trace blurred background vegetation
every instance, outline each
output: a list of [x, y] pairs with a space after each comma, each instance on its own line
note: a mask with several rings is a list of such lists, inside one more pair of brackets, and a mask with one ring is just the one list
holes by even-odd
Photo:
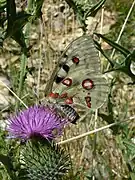
[[[16, 0], [16, 13], [10, 1], [8, 10], [11, 11], [12, 16], [9, 16], [6, 20], [6, 1], [0, 0], [0, 41], [1, 45], [0, 54], [0, 79], [4, 84], [0, 83], [0, 98], [1, 136], [1, 152], [4, 152], [4, 130], [7, 118], [12, 113], [25, 107], [18, 101], [11, 91], [15, 92], [23, 101], [28, 106], [36, 103], [45, 98], [44, 93], [46, 82], [48, 81], [60, 55], [68, 44], [74, 39], [82, 35], [84, 31], [92, 36], [94, 32], [102, 34], [109, 39], [117, 43], [132, 53], [134, 49], [135, 39], [135, 1], [119, 0], [112, 0], [100, 1], [104, 5], [95, 12], [89, 10], [99, 2], [98, 0], [76, 0], [72, 1], [64, 0]], [[97, 116], [87, 112], [76, 126], [72, 125], [65, 130], [63, 140], [115, 122], [122, 122], [117, 125], [99, 132], [63, 145], [70, 155], [71, 160], [73, 164], [68, 179], [79, 180], [92, 179], [117, 180], [130, 179], [135, 180], [135, 124], [134, 119], [127, 122], [123, 121], [131, 118], [135, 113], [135, 89], [133, 84], [130, 84], [131, 78], [122, 72], [116, 72], [104, 73], [110, 85], [110, 90], [106, 104], [100, 109]], [[100, 40], [101, 47], [104, 51], [113, 62], [123, 62], [125, 57], [118, 50], [113, 53], [113, 48], [101, 38]], [[102, 72], [108, 70], [110, 66], [106, 58], [100, 53]], [[1, 165], [0, 171], [2, 179], [3, 168]], [[135, 65], [133, 60], [133, 70]], [[135, 75], [135, 72], [133, 71], [133, 76]], [[129, 16], [127, 20], [128, 13]], [[9, 90], [6, 86], [10, 88]]]

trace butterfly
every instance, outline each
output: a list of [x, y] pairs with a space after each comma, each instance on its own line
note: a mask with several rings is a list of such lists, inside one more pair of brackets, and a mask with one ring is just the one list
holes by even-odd
[[57, 65], [52, 74], [50, 79], [47, 84], [45, 90], [45, 94], [49, 99], [49, 101], [55, 105], [56, 109], [62, 113], [67, 117], [68, 117], [69, 121], [75, 124], [80, 117], [77, 111], [79, 109], [83, 109], [94, 110], [100, 108], [104, 103], [107, 97], [109, 87], [107, 82], [100, 71], [100, 61], [99, 57], [98, 52], [94, 44], [92, 37], [84, 35], [71, 42], [62, 54], [58, 61]]

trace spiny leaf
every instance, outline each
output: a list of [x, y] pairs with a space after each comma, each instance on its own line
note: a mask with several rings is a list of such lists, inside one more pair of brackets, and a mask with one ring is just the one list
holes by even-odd
[[11, 23], [15, 20], [16, 16], [16, 5], [14, 0], [7, 0], [7, 6], [6, 4], [7, 9], [7, 13], [8, 25], [10, 23], [11, 26]]
[[116, 50], [120, 52], [121, 52], [126, 58], [128, 54], [129, 56], [130, 52], [131, 51], [129, 51], [123, 47], [116, 43], [110, 40], [104, 36], [100, 34], [96, 33], [93, 33], [96, 35], [101, 38], [111, 46], [116, 49]]
[[86, 16], [86, 18], [90, 16], [92, 17], [96, 17], [95, 16], [101, 7], [102, 7], [106, 0], [102, 0], [100, 1], [96, 4], [87, 12], [85, 16]]
[[6, 5], [6, 1], [1, 1], [0, 4], [0, 27], [4, 28], [4, 23], [6, 20], [7, 19], [5, 11]]
[[105, 73], [113, 71], [117, 71], [124, 72], [126, 74], [132, 79], [134, 85], [135, 81], [135, 76], [131, 71], [131, 65], [132, 61], [135, 61], [134, 58], [135, 60], [135, 51], [132, 52], [132, 53], [123, 47], [116, 43], [112, 41], [100, 34], [96, 33], [93, 34], [98, 35], [96, 36], [100, 37], [106, 42], [118, 51], [122, 53], [126, 58], [120, 63], [115, 62], [109, 59], [108, 57], [101, 48], [101, 46], [95, 41], [97, 49], [106, 57], [110, 64], [111, 64], [112, 68], [106, 71]]
[[[9, 37], [10, 36], [11, 37], [15, 35], [17, 31], [22, 30], [22, 29], [26, 24], [27, 23], [29, 18], [31, 15], [24, 12], [18, 12], [15, 17], [13, 22], [8, 19], [8, 23], [9, 21], [7, 28], [5, 38]], [[11, 22], [12, 22], [12, 25], [11, 23]]]
[[67, 4], [71, 7], [78, 18], [82, 26], [84, 33], [86, 30], [86, 26], [87, 26], [85, 22], [84, 15], [85, 12], [84, 11], [81, 6], [77, 5], [73, 0], [66, 0]]
[[102, 49], [100, 44], [96, 41], [94, 39], [95, 46], [103, 55], [108, 61], [111, 65], [111, 67], [114, 67], [114, 63], [113, 63]]
[[[24, 34], [22, 30], [22, 29], [28, 21], [28, 20], [31, 15], [26, 13], [22, 11], [23, 12], [18, 12], [15, 17], [14, 21], [9, 22], [11, 20], [9, 19], [8, 18], [8, 23], [9, 21], [6, 31], [6, 33], [4, 39], [7, 39], [5, 38], [10, 37], [16, 41], [22, 48], [23, 52], [27, 55], [28, 50], [26, 45], [25, 40]], [[11, 22], [12, 22], [12, 23], [11, 25]]]
[[36, 0], [36, 7], [35, 14], [36, 18], [42, 18], [42, 12], [41, 11], [44, 0]]
[[[1, 47], [2, 45], [4, 40], [9, 37], [15, 40], [22, 48], [23, 52], [27, 55], [28, 50], [25, 42], [25, 38], [22, 30], [24, 26], [25, 26], [28, 21], [28, 20], [31, 15], [26, 13], [26, 12], [23, 11], [19, 12], [16, 13], [16, 7], [15, 0], [7, 0], [6, 3], [7, 15], [7, 29], [6, 29], [4, 37], [0, 38], [2, 39], [1, 43]], [[5, 21], [6, 19], [1, 19], [2, 22], [1, 23], [3, 26], [3, 21]]]
[[84, 33], [86, 30], [86, 26], [87, 26], [85, 22], [87, 17], [91, 16], [94, 17], [98, 11], [102, 6], [105, 2], [107, 0], [100, 0], [98, 3], [94, 4], [86, 2], [84, 2], [83, 6], [79, 1], [77, 2], [76, 0], [76, 2], [72, 0], [66, 0], [67, 4], [74, 10], [74, 12], [76, 15], [82, 26]]

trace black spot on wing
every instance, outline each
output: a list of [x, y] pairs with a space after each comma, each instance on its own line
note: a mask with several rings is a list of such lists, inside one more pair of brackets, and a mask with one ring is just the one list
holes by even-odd
[[66, 72], [67, 74], [69, 70], [70, 69], [68, 65], [64, 64], [62, 67]]
[[58, 84], [59, 83], [65, 78], [63, 77], [56, 76], [55, 82]]

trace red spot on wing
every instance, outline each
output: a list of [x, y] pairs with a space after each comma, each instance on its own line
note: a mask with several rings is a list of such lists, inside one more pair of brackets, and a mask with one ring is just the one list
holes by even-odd
[[63, 80], [62, 83], [63, 84], [69, 87], [72, 85], [72, 79], [68, 78], [67, 78]]
[[60, 98], [65, 98], [69, 95], [66, 93], [64, 93], [60, 95]]
[[91, 108], [91, 97], [90, 96], [86, 96], [85, 99], [86, 103], [88, 108]]
[[73, 104], [73, 98], [72, 97], [68, 97], [65, 101], [66, 104]]
[[75, 57], [73, 57], [72, 61], [74, 62], [72, 63], [78, 64], [79, 62], [79, 58]]
[[51, 92], [49, 95], [49, 97], [54, 98], [58, 98], [59, 97], [59, 93], [55, 93]]
[[94, 82], [90, 79], [85, 79], [84, 81], [83, 79], [82, 86], [83, 88], [87, 90], [89, 90], [93, 88], [94, 86]]

